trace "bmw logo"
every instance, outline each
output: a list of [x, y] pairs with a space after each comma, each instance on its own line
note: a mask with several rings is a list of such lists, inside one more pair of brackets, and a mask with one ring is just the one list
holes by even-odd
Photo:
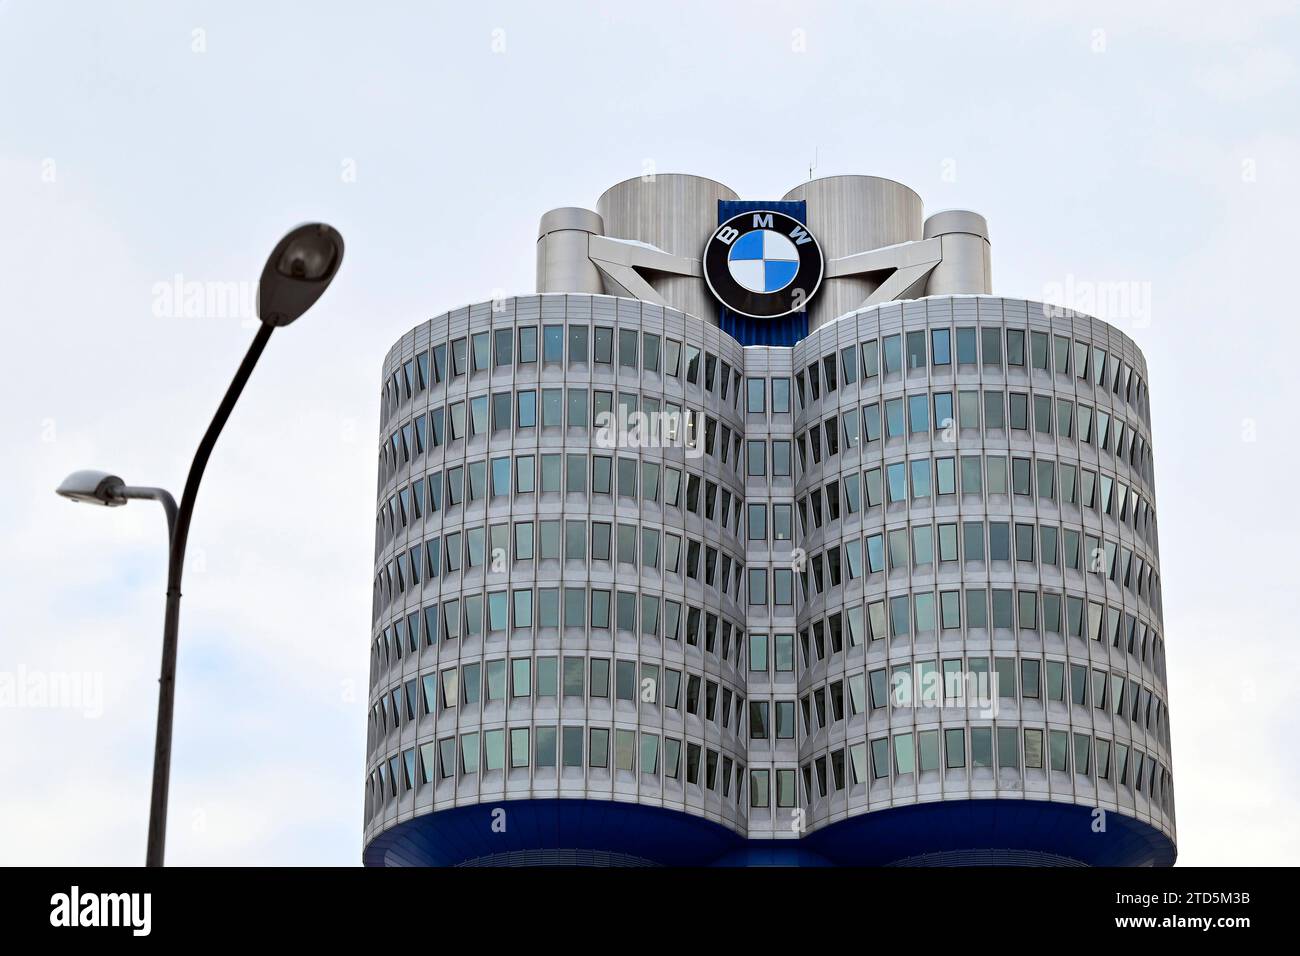
[[819, 245], [803, 224], [787, 215], [767, 209], [739, 214], [726, 221], [712, 234], [705, 247], [703, 265], [704, 276], [715, 297], [732, 312], [752, 318], [776, 318], [803, 310], [821, 282], [823, 271], [823, 259]]

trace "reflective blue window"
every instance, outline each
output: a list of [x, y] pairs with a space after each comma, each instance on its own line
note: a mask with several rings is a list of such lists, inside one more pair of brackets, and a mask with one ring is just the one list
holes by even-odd
[[892, 399], [886, 402], [886, 429], [888, 438], [900, 437], [905, 434], [903, 399]]
[[902, 340], [900, 335], [893, 335], [883, 338], [884, 369], [886, 374], [899, 372], [902, 367]]
[[945, 366], [951, 364], [950, 333], [949, 329], [933, 329], [931, 333], [932, 364], [936, 366]]
[[934, 425], [937, 430], [942, 430], [951, 426], [954, 421], [953, 399], [951, 392], [936, 392], [933, 399], [934, 409]]
[[536, 426], [537, 399], [536, 392], [531, 390], [518, 392], [517, 399], [517, 428], [532, 428]]
[[906, 467], [903, 462], [891, 464], [887, 467], [887, 484], [889, 500], [891, 503], [905, 501], [907, 497], [906, 480]]
[[929, 403], [926, 393], [908, 396], [908, 413], [910, 432], [914, 434], [919, 433], [925, 433], [929, 431]]
[[957, 359], [959, 364], [975, 364], [977, 360], [977, 349], [976, 330], [972, 327], [960, 327], [956, 330], [957, 338]]

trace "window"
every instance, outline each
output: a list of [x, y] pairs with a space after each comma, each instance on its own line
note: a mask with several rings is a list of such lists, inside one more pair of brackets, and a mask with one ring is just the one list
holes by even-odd
[[924, 369], [927, 363], [926, 346], [926, 337], [924, 331], [909, 331], [906, 336], [907, 366], [908, 370]]
[[792, 634], [777, 634], [774, 639], [774, 647], [775, 669], [779, 672], [792, 672], [794, 668], [794, 640]]
[[595, 362], [603, 364], [613, 364], [613, 329], [605, 327], [596, 327], [594, 331], [594, 344], [593, 353]]
[[781, 739], [793, 739], [795, 735], [795, 702], [791, 700], [779, 701], [775, 702], [776, 725], [776, 738]]
[[902, 365], [902, 347], [901, 336], [897, 334], [885, 337], [882, 341], [884, 364], [884, 370], [887, 375], [900, 372]]
[[1001, 330], [996, 327], [982, 327], [981, 331], [981, 351], [982, 363], [985, 368], [994, 368], [1001, 369], [1003, 363], [1002, 356], [1002, 337]]
[[915, 757], [913, 741], [913, 735], [909, 733], [894, 734], [894, 757], [895, 773], [899, 775], [913, 773], [915, 769]]
[[563, 325], [546, 325], [543, 329], [543, 362], [548, 363], [558, 363], [563, 361]]
[[511, 365], [513, 361], [513, 341], [514, 337], [510, 329], [498, 329], [493, 332], [494, 347], [493, 367], [502, 367]]
[[663, 364], [664, 374], [678, 378], [680, 374], [680, 359], [681, 343], [673, 339], [665, 339], [663, 343]]
[[1068, 772], [1068, 746], [1069, 742], [1067, 732], [1058, 730], [1050, 730], [1049, 736], [1050, 769], [1057, 772]]
[[1014, 392], [1009, 394], [1010, 414], [1010, 422], [1012, 430], [1028, 431], [1028, 398], [1027, 394]]
[[685, 348], [686, 360], [686, 380], [688, 384], [699, 385], [700, 349], [688, 343]]
[[569, 325], [569, 364], [585, 364], [588, 359], [586, 355], [586, 345], [588, 345], [588, 328], [584, 325]]
[[1025, 765], [1026, 769], [1042, 769], [1042, 730], [1025, 728], [1024, 733], [1024, 743]]
[[472, 335], [472, 347], [473, 371], [479, 371], [488, 370], [490, 366], [489, 345], [489, 336], [487, 332], [483, 332]]
[[963, 729], [957, 728], [944, 730], [945, 766], [949, 769], [960, 769], [966, 766], [965, 750], [965, 734]]
[[1007, 364], [1010, 366], [1023, 367], [1025, 363], [1025, 334], [1023, 330], [1015, 329], [1006, 329], [1006, 348]]
[[638, 333], [633, 329], [619, 329], [619, 365], [623, 368], [635, 369], [637, 365], [637, 345]]
[[985, 430], [1006, 430], [1006, 408], [1003, 391], [998, 390], [984, 390], [983, 395], [983, 405]]
[[792, 473], [792, 443], [788, 440], [772, 440], [772, 477], [789, 477]]
[[1044, 332], [1032, 331], [1030, 339], [1031, 364], [1034, 369], [1048, 371], [1049, 367], [1048, 362], [1049, 357], [1048, 348], [1048, 334]]
[[658, 769], [659, 736], [655, 734], [641, 733], [640, 767], [643, 774], [658, 774]]
[[1088, 776], [1090, 771], [1090, 752], [1091, 738], [1085, 734], [1075, 733], [1073, 737], [1074, 745], [1074, 752], [1075, 774], [1082, 776]]
[[557, 667], [557, 658], [553, 656], [538, 657], [536, 664], [536, 693], [539, 698], [549, 698], [556, 697], [558, 672]]
[[532, 364], [537, 362], [537, 328], [533, 326], [519, 327], [518, 334], [518, 360], [520, 364]]
[[460, 739], [461, 747], [461, 774], [477, 774], [479, 770], [480, 759], [479, 752], [479, 733], [470, 733], [461, 735]]
[[[536, 391], [526, 390], [517, 393], [517, 405], [516, 424], [519, 429], [534, 428], [537, 423]], [[508, 409], [503, 413], [505, 429], [509, 427], [509, 416]]]
[[932, 364], [936, 366], [946, 366], [951, 364], [950, 333], [949, 329], [932, 329], [931, 334], [931, 346]]
[[591, 491], [596, 494], [608, 495], [612, 493], [612, 462], [609, 456], [595, 455], [592, 460], [592, 472]]
[[488, 702], [505, 700], [506, 666], [504, 660], [488, 661], [486, 665], [487, 681], [487, 698]]
[[591, 728], [589, 742], [589, 763], [592, 768], [608, 768], [609, 730], [600, 728]]
[[911, 460], [910, 465], [912, 493], [912, 499], [930, 498], [930, 485], [931, 467], [929, 458], [916, 458]]
[[885, 415], [886, 437], [890, 438], [901, 437], [905, 435], [904, 411], [904, 404], [901, 398], [885, 401]]
[[[844, 387], [854, 384], [857, 380], [858, 362], [856, 346], [848, 346], [840, 350], [840, 370], [841, 380]], [[828, 356], [824, 361], [828, 368], [828, 375], [833, 384], [834, 376], [834, 367], [832, 358]]]
[[618, 660], [616, 666], [616, 699], [634, 703], [636, 699], [636, 662], [628, 660]]
[[530, 696], [531, 688], [531, 660], [527, 658], [519, 658], [511, 661], [512, 687], [511, 698], [526, 698]]
[[877, 341], [873, 340], [861, 344], [861, 357], [862, 375], [863, 379], [874, 377], [879, 374], [879, 358]]
[[862, 412], [862, 425], [864, 441], [868, 442], [879, 441], [881, 436], [881, 421], [879, 405], [874, 403], [863, 407]]
[[997, 727], [998, 765], [999, 769], [1020, 769], [1020, 763], [1017, 731], [1015, 727]]
[[584, 697], [584, 674], [585, 662], [583, 657], [565, 657], [563, 664], [563, 692], [566, 697]]
[[889, 776], [889, 743], [888, 738], [883, 737], [871, 741], [872, 778], [876, 780], [885, 779]]
[[929, 429], [929, 403], [928, 396], [923, 393], [909, 396], [907, 400], [908, 405], [909, 434], [928, 433]]
[[956, 329], [957, 341], [957, 358], [959, 364], [974, 365], [977, 361], [976, 329], [972, 327], [960, 327]]
[[772, 511], [773, 541], [792, 540], [793, 513], [792, 506], [788, 504], [773, 504]]
[[771, 380], [772, 404], [772, 414], [787, 414], [791, 412], [790, 393], [790, 380], [786, 378], [776, 378]]

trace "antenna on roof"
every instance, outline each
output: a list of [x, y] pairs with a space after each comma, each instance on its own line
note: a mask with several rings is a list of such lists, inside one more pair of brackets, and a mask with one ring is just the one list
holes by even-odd
[[815, 146], [813, 160], [809, 168], [809, 180], [813, 179], [813, 172], [817, 166], [818, 160], [818, 150]]

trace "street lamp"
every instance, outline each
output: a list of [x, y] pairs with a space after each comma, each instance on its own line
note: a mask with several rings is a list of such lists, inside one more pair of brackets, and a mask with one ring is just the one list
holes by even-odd
[[56, 488], [56, 493], [77, 503], [87, 503], [110, 507], [123, 506], [133, 499], [149, 499], [158, 501], [164, 508], [168, 523], [169, 541], [173, 533], [177, 516], [177, 507], [172, 495], [166, 489], [143, 486], [127, 486], [119, 477], [103, 472], [88, 470], [81, 470], [71, 474]]
[[341, 235], [328, 224], [311, 223], [295, 227], [279, 241], [266, 262], [258, 289], [258, 313], [261, 323], [253, 340], [200, 443], [189, 470], [178, 509], [170, 493], [160, 488], [127, 486], [118, 476], [96, 471], [75, 471], [57, 488], [57, 493], [74, 501], [110, 507], [123, 505], [133, 498], [159, 500], [167, 514], [169, 530], [169, 557], [163, 644], [146, 866], [163, 866], [171, 752], [181, 583], [188, 532], [200, 481], [213, 448], [274, 329], [294, 322], [316, 302], [335, 277], [345, 249]]

